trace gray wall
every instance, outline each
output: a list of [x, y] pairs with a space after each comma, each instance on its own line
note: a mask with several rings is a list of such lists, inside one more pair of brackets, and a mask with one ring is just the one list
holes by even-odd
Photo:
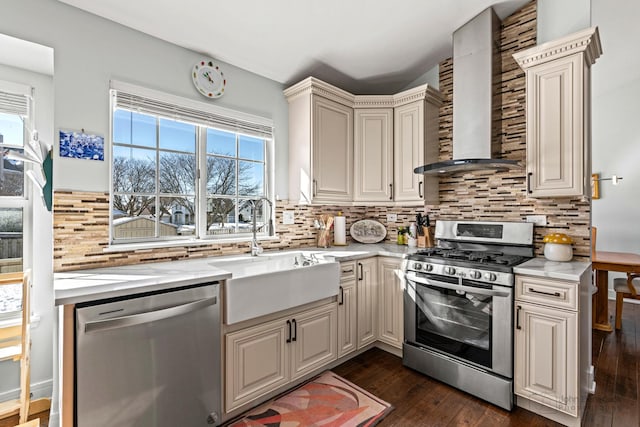
[[559, 38], [586, 28], [590, 26], [591, 5], [590, 4], [591, 0], [537, 0], [537, 43], [539, 44]]
[[[288, 129], [288, 111], [281, 84], [225, 63], [218, 61], [227, 79], [226, 94], [217, 100], [208, 100], [200, 95], [193, 86], [190, 74], [193, 65], [202, 55], [152, 37], [53, 0], [3, 0], [2, 5], [1, 33], [53, 47], [55, 51], [55, 129], [82, 129], [108, 137], [109, 119], [109, 79], [115, 79], [269, 118], [275, 122], [276, 131], [275, 156], [275, 179], [276, 193], [283, 198], [287, 197]], [[90, 191], [107, 191], [109, 187], [109, 161], [102, 162], [62, 158], [58, 158], [58, 150], [54, 150], [54, 188]], [[223, 39], [214, 43], [224, 43]]]
[[592, 202], [592, 224], [598, 228], [597, 248], [601, 250], [634, 252], [640, 254], [640, 152], [640, 58], [637, 54], [637, 45], [640, 40], [640, 2], [631, 0], [611, 2], [606, 0], [592, 0], [592, 24], [599, 27], [604, 54], [593, 67], [593, 162], [593, 173], [600, 173], [601, 177], [609, 177], [614, 174], [625, 178], [618, 186], [613, 186], [610, 181], [600, 182], [601, 198]]

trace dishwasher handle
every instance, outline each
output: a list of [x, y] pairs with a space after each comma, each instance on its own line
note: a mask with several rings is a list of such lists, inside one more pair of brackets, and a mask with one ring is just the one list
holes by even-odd
[[113, 329], [121, 328], [165, 319], [181, 315], [191, 312], [213, 305], [217, 304], [217, 296], [207, 298], [184, 304], [158, 310], [125, 316], [117, 317], [109, 319], [85, 322], [84, 333], [90, 333]]

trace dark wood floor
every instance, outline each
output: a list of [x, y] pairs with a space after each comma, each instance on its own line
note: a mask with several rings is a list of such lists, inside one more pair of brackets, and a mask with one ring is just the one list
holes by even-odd
[[[402, 366], [401, 359], [378, 349], [373, 349], [332, 369], [338, 374], [394, 405], [395, 409], [380, 423], [380, 427], [401, 426], [485, 426], [489, 427], [504, 426], [559, 426], [559, 424], [520, 408], [508, 412]], [[640, 305], [624, 303], [622, 331], [609, 333], [593, 331], [593, 361], [596, 377], [596, 393], [588, 398], [583, 427], [631, 427], [640, 426], [640, 406], [638, 396], [638, 375], [640, 371]], [[612, 302], [608, 311], [613, 315], [615, 308]]]

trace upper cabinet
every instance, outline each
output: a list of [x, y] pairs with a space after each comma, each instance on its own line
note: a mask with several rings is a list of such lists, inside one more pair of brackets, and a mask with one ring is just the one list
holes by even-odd
[[300, 203], [414, 205], [438, 203], [438, 177], [428, 178], [412, 173], [415, 167], [437, 160], [439, 154], [438, 115], [442, 99], [440, 93], [426, 84], [394, 95], [354, 95], [311, 77], [283, 91], [289, 103], [289, 146], [290, 200]]
[[593, 27], [560, 39], [540, 45], [512, 55], [526, 74], [527, 166], [527, 192], [530, 197], [569, 197], [590, 195], [591, 156], [590, 67], [602, 53], [597, 27]]
[[305, 204], [312, 203], [347, 203], [353, 200], [352, 176], [353, 172], [353, 95], [313, 78], [309, 78], [287, 89], [284, 93], [289, 103], [289, 197], [292, 201]]
[[355, 124], [354, 153], [355, 157], [354, 168], [354, 182], [355, 186], [354, 201], [385, 202], [393, 201], [393, 108], [358, 108], [355, 112]]

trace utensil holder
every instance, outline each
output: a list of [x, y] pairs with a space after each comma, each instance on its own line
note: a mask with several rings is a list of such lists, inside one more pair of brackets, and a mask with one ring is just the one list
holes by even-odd
[[330, 247], [331, 237], [330, 229], [318, 229], [316, 240], [317, 247], [322, 248], [326, 248]]

